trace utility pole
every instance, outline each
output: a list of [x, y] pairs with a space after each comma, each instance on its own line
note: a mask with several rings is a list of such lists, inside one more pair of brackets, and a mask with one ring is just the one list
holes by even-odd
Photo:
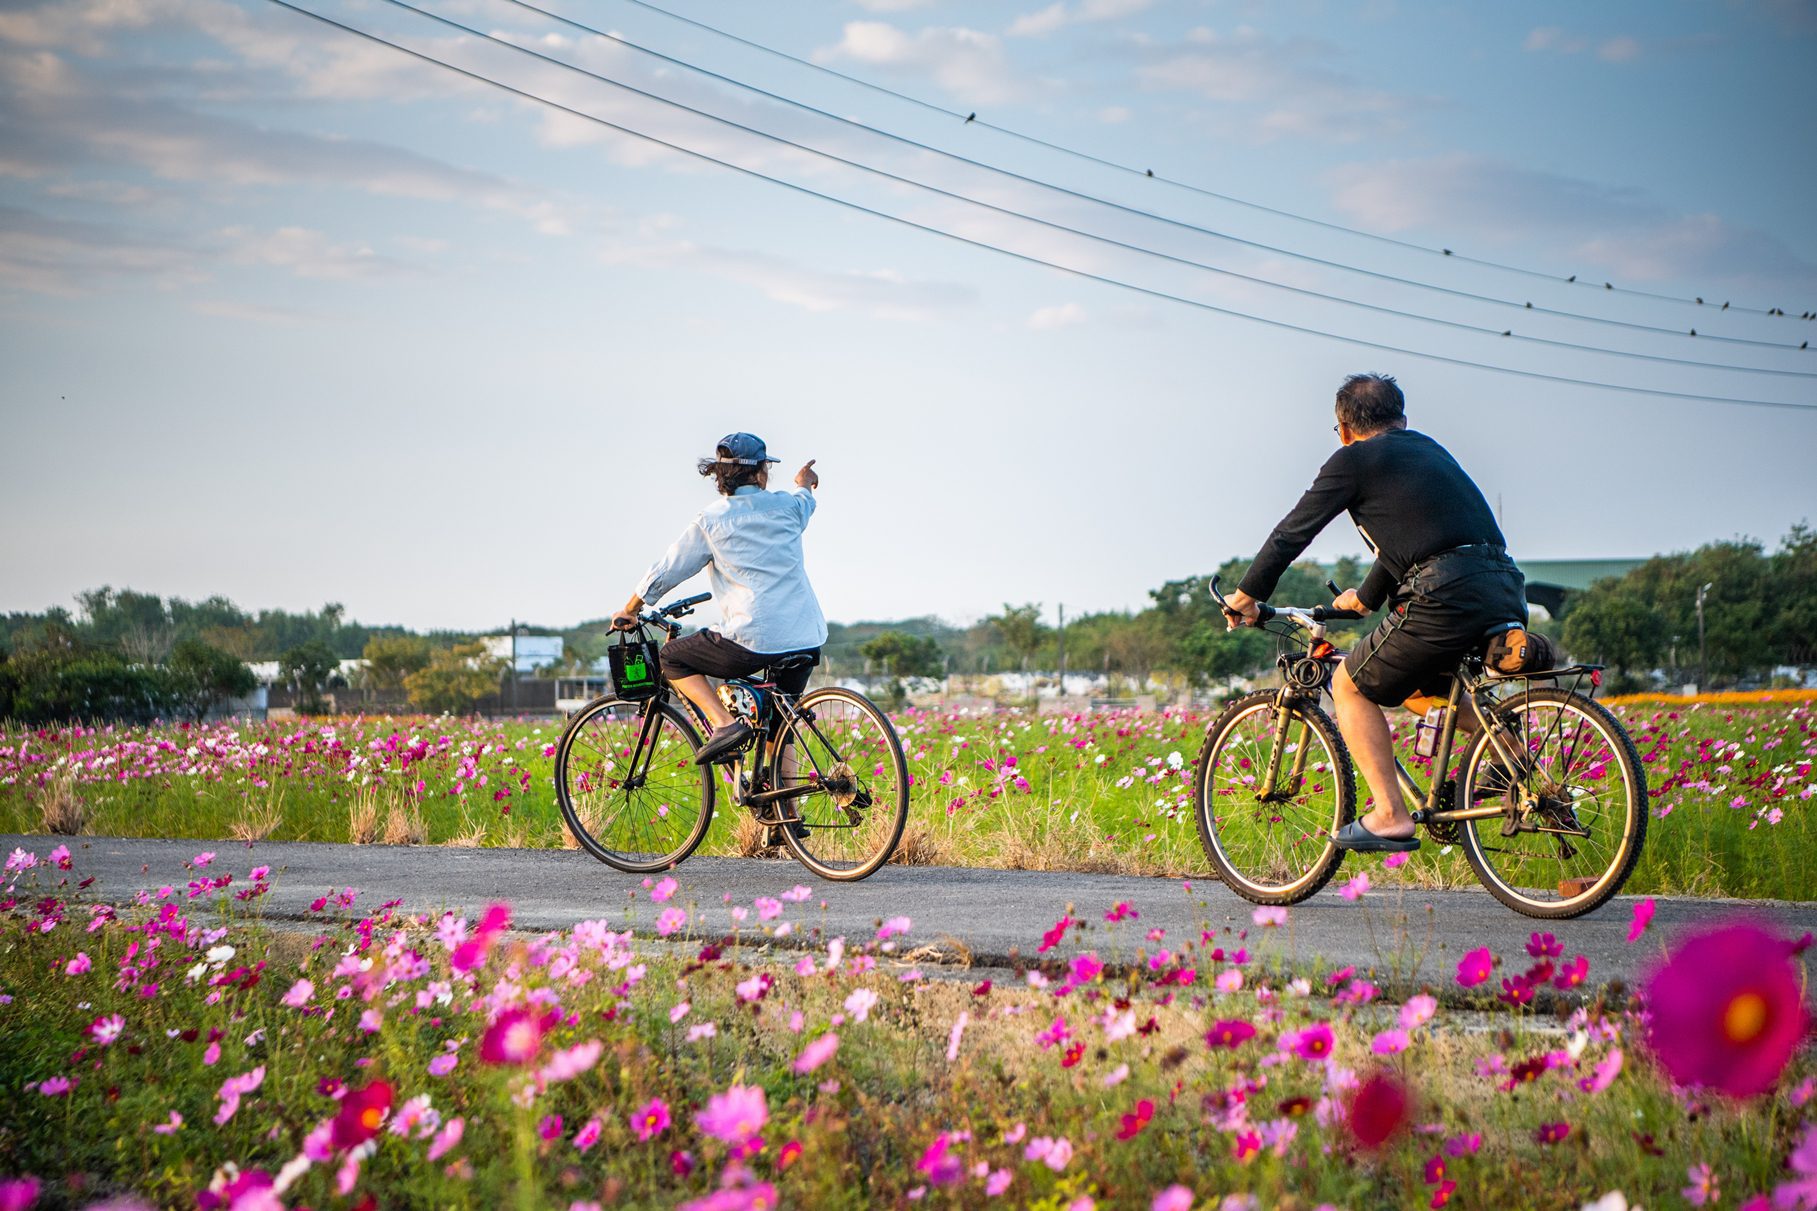
[[510, 665], [508, 674], [510, 679], [510, 707], [514, 717], [517, 713], [517, 644], [518, 624], [514, 618], [510, 622]]
[[1698, 625], [1699, 649], [1699, 679], [1698, 688], [1700, 693], [1708, 692], [1707, 677], [1707, 659], [1706, 655], [1704, 607], [1707, 594], [1713, 587], [1713, 581], [1700, 587], [1696, 596], [1696, 610]]
[[1065, 637], [1065, 617], [1064, 604], [1058, 606], [1059, 614], [1058, 646], [1059, 652], [1059, 682], [1057, 698], [1063, 700], [1065, 695], [1066, 656]]

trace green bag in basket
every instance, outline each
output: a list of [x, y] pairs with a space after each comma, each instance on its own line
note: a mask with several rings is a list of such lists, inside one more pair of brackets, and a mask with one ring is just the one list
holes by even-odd
[[617, 641], [608, 647], [608, 663], [615, 692], [622, 699], [636, 701], [650, 698], [658, 692], [661, 682], [659, 645], [641, 624], [635, 631], [617, 632]]

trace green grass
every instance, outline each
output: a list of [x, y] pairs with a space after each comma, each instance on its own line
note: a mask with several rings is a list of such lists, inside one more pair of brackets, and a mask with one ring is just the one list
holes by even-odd
[[[378, 837], [411, 835], [410, 819], [431, 844], [560, 846], [566, 836], [553, 800], [552, 759], [543, 753], [560, 735], [556, 723], [482, 723], [414, 717], [127, 729], [0, 733], [0, 831], [45, 831], [47, 812], [95, 834], [346, 841], [360, 815]], [[996, 867], [1203, 875], [1209, 868], [1192, 821], [1190, 771], [1210, 718], [1194, 713], [1125, 713], [1062, 717], [1011, 711], [967, 717], [911, 710], [897, 717], [915, 783], [905, 853], [913, 860]], [[1794, 899], [1817, 895], [1817, 830], [1811, 798], [1814, 737], [1809, 703], [1792, 701], [1753, 706], [1628, 704], [1615, 708], [1635, 735], [1654, 794], [1647, 847], [1627, 891]], [[1430, 844], [1397, 873], [1383, 874], [1421, 886], [1468, 886], [1474, 880], [1460, 852]], [[748, 845], [724, 801], [701, 853], [734, 855]], [[1411, 741], [1411, 717], [1398, 715], [1399, 743]]]

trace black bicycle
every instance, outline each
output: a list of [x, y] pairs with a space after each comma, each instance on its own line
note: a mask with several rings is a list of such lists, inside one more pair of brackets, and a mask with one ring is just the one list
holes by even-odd
[[[904, 751], [888, 716], [863, 695], [842, 687], [823, 687], [795, 697], [778, 689], [772, 679], [812, 657], [781, 657], [758, 678], [730, 679], [718, 691], [730, 710], [751, 724], [756, 736], [731, 764], [700, 766], [693, 763], [706, 723], [695, 706], [658, 677], [650, 694], [633, 701], [612, 692], [588, 703], [572, 717], [556, 749], [555, 778], [561, 814], [575, 840], [596, 858], [622, 871], [639, 875], [671, 868], [692, 854], [707, 833], [723, 779], [735, 804], [752, 812], [771, 845], [781, 844], [816, 875], [841, 882], [865, 878], [890, 859], [906, 825], [910, 783]], [[676, 621], [711, 595], [701, 594], [640, 615], [640, 621], [673, 638], [681, 631]]]
[[[1477, 877], [1496, 898], [1521, 914], [1542, 918], [1572, 918], [1596, 909], [1621, 889], [1642, 853], [1648, 814], [1648, 789], [1634, 741], [1610, 711], [1577, 689], [1601, 667], [1588, 664], [1503, 675], [1484, 656], [1467, 656], [1452, 676], [1448, 699], [1436, 724], [1431, 784], [1423, 790], [1397, 759], [1396, 780], [1427, 835], [1441, 844], [1460, 844]], [[1212, 725], [1196, 761], [1196, 818], [1206, 852], [1227, 886], [1252, 903], [1281, 905], [1302, 902], [1328, 884], [1345, 857], [1332, 838], [1356, 813], [1356, 780], [1347, 747], [1321, 700], [1345, 654], [1326, 639], [1326, 622], [1363, 617], [1334, 607], [1262, 607], [1258, 625], [1290, 641], [1279, 659], [1282, 688], [1249, 694], [1233, 702]], [[1476, 726], [1453, 767], [1453, 744], [1465, 709]], [[1485, 650], [1496, 634], [1519, 626], [1510, 622], [1484, 636]], [[1211, 595], [1223, 605], [1214, 577]]]

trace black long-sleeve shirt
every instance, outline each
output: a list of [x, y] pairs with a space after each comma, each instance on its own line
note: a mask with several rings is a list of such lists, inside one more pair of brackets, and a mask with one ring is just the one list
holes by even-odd
[[1340, 512], [1347, 510], [1377, 559], [1357, 593], [1366, 607], [1377, 610], [1413, 564], [1445, 550], [1478, 543], [1506, 544], [1482, 492], [1443, 447], [1419, 431], [1392, 429], [1334, 451], [1295, 508], [1274, 528], [1239, 587], [1256, 600], [1267, 600], [1283, 574], [1325, 526]]

